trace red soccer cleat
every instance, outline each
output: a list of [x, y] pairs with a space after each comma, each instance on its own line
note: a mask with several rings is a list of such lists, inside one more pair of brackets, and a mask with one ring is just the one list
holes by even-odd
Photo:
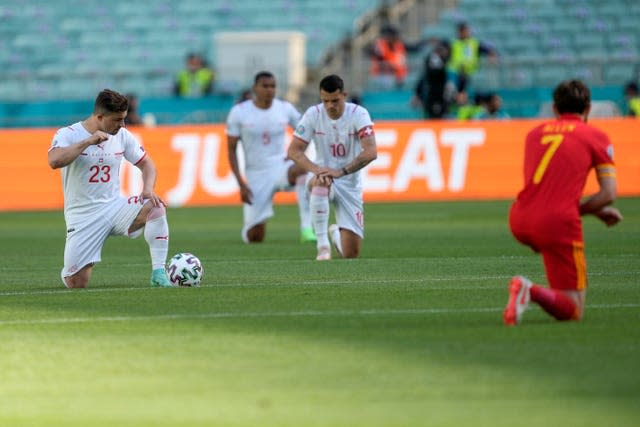
[[523, 313], [527, 309], [530, 299], [530, 289], [532, 285], [532, 282], [523, 276], [514, 276], [509, 283], [509, 299], [503, 313], [503, 319], [506, 326], [514, 326], [520, 323]]

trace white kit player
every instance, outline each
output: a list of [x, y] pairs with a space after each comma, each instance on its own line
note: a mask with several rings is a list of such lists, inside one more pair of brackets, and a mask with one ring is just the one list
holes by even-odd
[[[154, 191], [157, 173], [154, 163], [131, 133], [124, 128], [124, 120], [128, 111], [127, 97], [106, 88], [97, 95], [92, 115], [85, 120], [57, 130], [48, 153], [48, 163], [52, 169], [61, 168], [64, 197], [64, 213], [67, 230], [63, 268], [61, 274], [65, 286], [72, 288], [84, 288], [88, 285], [94, 264], [101, 261], [101, 250], [109, 235], [124, 235], [133, 238], [143, 234], [149, 246], [152, 266], [151, 285], [158, 287], [172, 287], [164, 268], [168, 251], [169, 233], [164, 202]], [[137, 166], [142, 172], [143, 188], [141, 194], [128, 198], [120, 196], [120, 168], [123, 158]]]
[[[322, 103], [311, 107], [306, 111], [295, 130], [293, 139], [288, 150], [289, 157], [298, 165], [314, 175], [310, 182], [311, 189], [310, 206], [312, 221], [317, 240], [317, 260], [330, 260], [331, 256], [330, 238], [339, 256], [347, 258], [355, 258], [359, 256], [362, 238], [364, 237], [364, 217], [362, 187], [360, 170], [377, 158], [377, 151], [373, 123], [367, 110], [358, 105], [346, 102], [343, 79], [336, 75], [328, 75], [320, 83], [320, 96]], [[315, 143], [316, 161], [312, 162], [304, 153], [311, 140]], [[329, 226], [329, 212], [330, 202], [334, 204], [336, 223]]]
[[[228, 156], [231, 169], [239, 185], [241, 199], [243, 203], [243, 227], [241, 233], [243, 241], [247, 243], [262, 242], [265, 237], [267, 220], [273, 216], [273, 197], [275, 192], [295, 190], [298, 203], [300, 219], [300, 242], [312, 242], [316, 240], [310, 221], [308, 194], [306, 190], [306, 171], [296, 166], [292, 161], [287, 159], [285, 149], [287, 127], [295, 128], [301, 115], [291, 103], [276, 98], [276, 80], [273, 74], [264, 70], [255, 75], [253, 88], [253, 98], [236, 104], [229, 113], [227, 120], [227, 128]], [[237, 152], [239, 142], [243, 150], [245, 162], [244, 176], [240, 169]]]

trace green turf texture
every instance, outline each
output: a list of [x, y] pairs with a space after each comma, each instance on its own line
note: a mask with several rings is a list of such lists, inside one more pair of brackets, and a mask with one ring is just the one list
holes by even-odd
[[585, 317], [580, 323], [559, 323], [533, 305], [517, 328], [502, 326], [501, 313], [507, 298], [507, 279], [521, 273], [538, 282], [545, 282], [540, 258], [511, 237], [507, 224], [508, 201], [366, 205], [366, 234], [361, 259], [315, 262], [315, 245], [299, 243], [296, 206], [277, 206], [264, 244], [248, 246], [240, 241], [241, 207], [220, 207], [169, 209], [170, 253], [189, 251], [203, 261], [206, 276], [200, 289], [151, 289], [149, 256], [144, 239], [110, 238], [87, 290], [66, 290], [59, 281], [65, 230], [62, 212], [0, 213], [0, 426], [92, 427], [207, 426], [640, 426], [640, 199], [627, 198], [616, 201], [626, 220], [610, 230], [593, 217], [585, 218], [586, 253], [590, 280]]

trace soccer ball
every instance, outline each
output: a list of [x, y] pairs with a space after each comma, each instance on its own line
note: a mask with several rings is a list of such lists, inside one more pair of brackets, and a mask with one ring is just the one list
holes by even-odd
[[204, 272], [201, 262], [196, 256], [190, 253], [178, 253], [171, 258], [167, 268], [167, 272], [170, 280], [174, 286], [187, 287], [198, 287], [202, 279]]

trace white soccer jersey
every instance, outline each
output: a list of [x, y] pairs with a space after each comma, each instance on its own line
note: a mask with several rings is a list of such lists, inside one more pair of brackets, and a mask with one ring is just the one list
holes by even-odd
[[244, 153], [246, 170], [261, 170], [273, 168], [274, 162], [282, 163], [286, 155], [285, 151], [286, 133], [288, 125], [294, 128], [300, 118], [300, 114], [292, 104], [286, 101], [274, 99], [269, 109], [263, 109], [256, 107], [252, 100], [248, 100], [235, 105], [231, 110], [227, 119], [227, 128], [226, 132], [228, 136], [239, 137]]
[[[328, 116], [323, 104], [318, 104], [309, 108], [304, 114], [293, 135], [308, 143], [313, 140], [316, 147], [316, 164], [336, 169], [340, 169], [355, 159], [362, 150], [360, 143], [359, 131], [368, 128], [372, 128], [373, 123], [367, 110], [360, 106], [352, 103], [345, 103], [345, 108], [342, 116], [335, 121]], [[361, 186], [359, 170], [358, 172], [345, 176], [341, 180], [357, 188]]]
[[[65, 219], [68, 225], [97, 214], [109, 203], [120, 197], [120, 167], [123, 158], [134, 164], [138, 163], [144, 158], [146, 154], [143, 148], [128, 130], [122, 128], [117, 134], [100, 144], [87, 147], [73, 162], [62, 169], [62, 177], [64, 196], [64, 207]], [[92, 136], [79, 122], [72, 125], [58, 130], [54, 137], [51, 148], [70, 146]]]

